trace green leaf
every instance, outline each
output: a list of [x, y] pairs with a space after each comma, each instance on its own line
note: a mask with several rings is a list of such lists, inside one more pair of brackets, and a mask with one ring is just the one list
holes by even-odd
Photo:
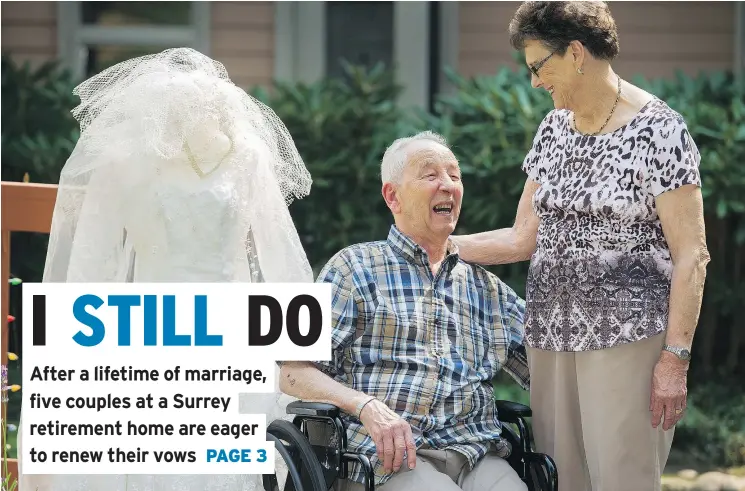
[[[461, 165], [466, 196], [457, 231], [479, 232], [512, 226], [526, 177], [519, 167], [532, 143], [538, 125], [554, 105], [544, 91], [533, 89], [520, 53], [515, 53], [518, 68], [496, 67], [491, 74], [468, 78], [449, 67], [443, 70], [454, 90], [436, 96], [433, 111], [403, 109], [397, 102], [402, 89], [396, 82], [395, 71], [380, 64], [367, 68], [345, 63], [343, 76], [337, 79], [324, 79], [311, 83], [275, 82], [272, 88], [254, 87], [249, 90], [273, 109], [286, 125], [314, 180], [310, 196], [293, 203], [290, 211], [315, 272], [341, 248], [354, 243], [384, 238], [393, 219], [380, 194], [380, 163], [386, 148], [397, 138], [428, 129], [444, 134]], [[727, 346], [727, 327], [734, 326], [732, 313], [739, 312], [745, 275], [741, 258], [745, 236], [745, 97], [729, 71], [691, 77], [680, 72], [670, 79], [631, 78], [643, 89], [655, 94], [683, 116], [700, 151], [707, 238], [713, 265], [708, 271], [704, 302], [714, 313], [701, 312], [706, 322], [719, 322], [716, 345]], [[56, 69], [35, 70], [15, 64], [12, 59], [3, 56], [2, 77], [2, 179], [19, 180], [28, 171], [36, 182], [55, 183], [79, 136], [78, 125], [70, 113], [80, 100], [71, 93], [76, 83], [67, 73]], [[488, 269], [523, 295], [528, 261]], [[22, 242], [11, 256], [14, 267], [27, 263], [43, 269], [45, 246], [43, 238], [37, 247]], [[23, 241], [26, 234], [15, 234], [14, 241]], [[721, 430], [712, 424], [711, 435]]]
[[728, 210], [727, 204], [724, 200], [720, 200], [717, 204], [716, 213], [718, 218], [724, 218], [727, 214], [727, 208]]
[[735, 243], [739, 245], [741, 245], [745, 244], [745, 226], [742, 226], [735, 234]]
[[736, 130], [735, 136], [735, 140], [740, 141], [745, 141], [745, 123], [739, 126]]

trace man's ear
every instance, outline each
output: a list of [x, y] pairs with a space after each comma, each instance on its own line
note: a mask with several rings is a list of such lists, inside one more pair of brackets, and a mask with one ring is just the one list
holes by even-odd
[[397, 193], [396, 186], [391, 183], [387, 182], [382, 185], [382, 194], [386, 203], [389, 208], [394, 214], [399, 213], [401, 209], [401, 205]]

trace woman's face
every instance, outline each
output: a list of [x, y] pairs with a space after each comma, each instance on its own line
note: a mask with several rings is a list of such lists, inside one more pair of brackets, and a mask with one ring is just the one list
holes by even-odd
[[531, 40], [526, 43], [525, 50], [525, 60], [528, 67], [531, 71], [531, 83], [534, 88], [541, 88], [547, 90], [551, 96], [556, 109], [566, 109], [571, 107], [572, 97], [575, 92], [579, 75], [574, 65], [574, 57], [570, 48], [563, 53], [550, 51], [541, 41]]

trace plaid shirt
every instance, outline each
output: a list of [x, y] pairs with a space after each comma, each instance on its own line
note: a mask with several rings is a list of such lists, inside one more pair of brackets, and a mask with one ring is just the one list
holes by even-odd
[[[510, 450], [506, 442], [500, 440], [501, 427], [494, 401], [491, 379], [503, 368], [526, 390], [530, 384], [523, 338], [524, 301], [496, 277], [480, 267], [460, 261], [453, 243], [436, 276], [431, 273], [426, 252], [393, 226], [386, 240], [347, 247], [334, 256], [319, 274], [318, 281], [333, 284], [332, 305], [333, 322], [332, 341], [332, 362], [315, 362], [320, 369], [343, 384], [377, 398], [410, 423], [417, 448], [425, 444], [436, 449], [452, 449], [465, 455], [471, 468], [491, 449], [504, 456]], [[344, 414], [350, 451], [365, 454], [373, 465], [378, 486], [394, 475], [384, 473], [382, 463], [377, 459], [374, 441], [355, 417]], [[361, 483], [364, 479], [359, 466], [350, 468], [350, 479]]]

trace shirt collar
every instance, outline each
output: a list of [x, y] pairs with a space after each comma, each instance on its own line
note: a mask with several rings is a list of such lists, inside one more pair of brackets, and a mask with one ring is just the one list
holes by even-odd
[[[410, 262], [429, 267], [429, 260], [427, 252], [418, 244], [399, 230], [395, 224], [390, 228], [387, 240], [391, 248]], [[449, 273], [458, 261], [459, 257], [457, 245], [450, 239], [448, 239], [447, 246], [446, 255], [443, 261], [443, 264]]]

